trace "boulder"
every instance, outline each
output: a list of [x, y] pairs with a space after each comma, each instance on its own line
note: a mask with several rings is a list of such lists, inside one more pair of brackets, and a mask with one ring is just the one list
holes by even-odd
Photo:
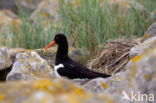
[[[7, 74], [12, 70], [8, 78], [9, 78], [11, 74], [15, 76], [13, 78], [11, 75], [11, 78], [21, 79], [23, 78], [25, 81], [26, 78], [30, 78], [27, 80], [34, 78], [36, 77], [31, 77], [30, 75], [22, 74], [24, 77], [23, 76], [21, 77], [21, 73], [23, 73], [23, 68], [30, 68], [28, 69], [24, 69], [24, 73], [27, 72], [31, 72], [31, 69], [34, 69], [35, 71], [39, 71], [42, 66], [46, 66], [43, 68], [43, 72], [44, 70], [48, 75], [48, 71], [54, 70], [52, 69], [48, 69], [54, 67], [54, 62], [57, 49], [57, 47], [52, 47], [45, 51], [44, 49], [40, 49], [32, 50], [21, 48], [14, 48], [0, 47], [0, 76], [1, 74], [0, 80], [5, 81], [6, 79]], [[79, 60], [80, 53], [77, 49], [70, 47], [69, 50], [69, 56], [75, 60]], [[41, 73], [41, 79], [43, 74]], [[40, 73], [42, 71], [38, 72]], [[13, 64], [13, 68], [12, 66]], [[34, 72], [31, 74], [33, 74]], [[43, 61], [45, 62], [42, 62]], [[16, 69], [17, 68], [19, 69]], [[17, 75], [17, 78], [16, 77]]]
[[9, 50], [9, 48], [5, 47], [0, 47], [0, 81], [5, 81], [7, 75], [10, 71], [12, 66], [12, 61], [10, 57]]
[[6, 69], [10, 67], [12, 65], [12, 61], [10, 57], [9, 50], [9, 48], [5, 47], [0, 47], [0, 70]]
[[15, 13], [18, 14], [18, 12], [19, 8], [26, 12], [26, 13], [30, 13], [35, 10], [39, 2], [43, 1], [41, 0], [6, 0], [8, 1], [4, 0], [0, 0], [0, 9], [5, 9], [10, 10]]
[[70, 6], [76, 7], [80, 4], [80, 0], [65, 0], [61, 1], [61, 3], [58, 1], [60, 0], [42, 0], [38, 5], [35, 11], [31, 14], [30, 19], [30, 20], [37, 21], [38, 23], [38, 19], [43, 19], [43, 25], [45, 26], [49, 25], [50, 22], [56, 23], [60, 22], [59, 11], [61, 5], [59, 4], [63, 3], [63, 4], [66, 3], [68, 4], [69, 3], [72, 5]]
[[146, 7], [145, 9], [144, 6], [137, 2], [133, 0], [100, 0], [101, 4], [101, 6], [105, 5], [105, 3], [107, 3], [111, 6], [114, 7], [118, 7], [118, 9], [122, 11], [126, 11], [132, 8], [134, 8], [144, 14], [145, 13], [147, 13]]
[[6, 0], [8, 1], [4, 0], [0, 0], [0, 9], [5, 9], [13, 11], [11, 12], [17, 13], [17, 6], [15, 1], [17, 0]]
[[[139, 53], [135, 56], [131, 58], [131, 59], [125, 67], [125, 71], [120, 72], [111, 77], [106, 79], [102, 78], [100, 78], [94, 79], [84, 84], [83, 87], [87, 90], [91, 91], [95, 93], [100, 93], [111, 94], [111, 95], [115, 101], [115, 103], [126, 103], [137, 102], [142, 103], [140, 102], [145, 102], [156, 103], [154, 102], [156, 99], [154, 98], [156, 95], [156, 78], [156, 62], [155, 64], [156, 58], [156, 48], [154, 48], [155, 42], [149, 42], [149, 40], [144, 41], [150, 43], [151, 46], [148, 45], [149, 48], [143, 48], [142, 51], [144, 52], [140, 53]], [[126, 99], [122, 97], [126, 95], [128, 96]], [[153, 36], [152, 40], [156, 40], [155, 36], [154, 38]], [[147, 45], [143, 43], [142, 45], [146, 46]], [[141, 97], [142, 95], [143, 95], [147, 97]], [[134, 99], [133, 95], [136, 95]]]
[[16, 56], [16, 60], [13, 65], [12, 69], [9, 74], [8, 74], [6, 79], [7, 81], [12, 80], [30, 80], [34, 79], [47, 78], [52, 78], [53, 76], [53, 70], [44, 59], [43, 59], [35, 52], [27, 52], [23, 53], [18, 53]]
[[145, 33], [143, 39], [144, 42], [145, 40], [150, 38], [156, 35], [156, 22], [154, 22], [154, 23], [150, 25], [150, 26]]
[[20, 21], [17, 16], [18, 15], [16, 15], [12, 12], [8, 10], [0, 10], [0, 20], [1, 18], [0, 23], [0, 27], [5, 25], [9, 25], [10, 27], [10, 25], [15, 27], [19, 26]]
[[156, 37], [155, 37], [148, 39], [144, 41], [144, 42], [139, 44], [139, 45], [136, 46], [131, 49], [129, 54], [130, 56], [130, 58], [135, 57], [137, 55], [143, 54], [148, 51], [151, 51], [152, 48], [153, 50], [156, 46]]
[[18, 8], [22, 9], [22, 10], [28, 14], [31, 14], [37, 7], [40, 2], [44, 0], [15, 0], [16, 3]]
[[156, 10], [155, 10], [151, 12], [151, 18], [152, 20], [156, 20]]
[[39, 20], [37, 19], [42, 19], [46, 20], [50, 19], [51, 20], [58, 21], [59, 19], [58, 11], [59, 7], [59, 4], [57, 0], [43, 0], [37, 7], [35, 11], [31, 14], [30, 19], [34, 21]]
[[0, 86], [0, 102], [3, 103], [113, 103], [113, 101], [111, 98], [111, 96], [105, 95], [100, 95], [94, 94], [87, 92], [83, 89], [81, 87], [77, 86], [69, 81], [65, 80], [56, 79], [52, 80], [48, 79], [43, 79], [41, 80], [30, 81], [10, 82], [5, 83], [7, 84], [1, 83]]
[[[53, 47], [49, 48], [49, 49], [45, 51], [44, 49], [38, 49], [32, 50], [21, 48], [10, 48], [9, 51], [10, 56], [12, 61], [14, 62], [16, 58], [16, 55], [19, 53], [34, 52], [38, 53], [40, 56], [42, 58], [47, 61], [47, 62], [52, 68], [54, 66], [54, 62], [57, 49], [57, 47]], [[78, 62], [80, 54], [79, 50], [75, 49], [77, 48], [69, 47], [69, 56], [75, 60], [77, 60]]]

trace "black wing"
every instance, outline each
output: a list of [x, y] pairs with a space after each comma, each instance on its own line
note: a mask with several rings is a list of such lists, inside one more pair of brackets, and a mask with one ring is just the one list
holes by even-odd
[[83, 79], [87, 79], [85, 78], [90, 79], [91, 79], [99, 77], [101, 77], [105, 78], [110, 77], [110, 75], [99, 73], [92, 71], [80, 64], [76, 62], [71, 60], [69, 63], [69, 60], [67, 64], [67, 62], [62, 64], [64, 65], [64, 68], [58, 69], [58, 73], [62, 76], [69, 77], [67, 78], [73, 79], [77, 79], [75, 78], [79, 79], [77, 78]]

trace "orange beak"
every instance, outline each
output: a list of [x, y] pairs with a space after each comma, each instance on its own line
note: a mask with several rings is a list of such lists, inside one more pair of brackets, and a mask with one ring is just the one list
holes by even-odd
[[52, 42], [44, 48], [46, 50], [55, 44], [57, 43], [54, 41]]

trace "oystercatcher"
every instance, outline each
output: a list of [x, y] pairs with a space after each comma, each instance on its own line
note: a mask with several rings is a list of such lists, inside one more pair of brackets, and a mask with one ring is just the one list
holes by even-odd
[[84, 66], [75, 61], [72, 60], [68, 55], [68, 42], [66, 36], [63, 34], [56, 34], [56, 35], [53, 42], [52, 42], [44, 48], [46, 50], [55, 44], [58, 44], [58, 47], [56, 57], [54, 69], [54, 71], [56, 75], [56, 76], [61, 77], [66, 77], [70, 79], [91, 79], [99, 77], [104, 77], [102, 78], [110, 77], [110, 75], [98, 73], [90, 70]]

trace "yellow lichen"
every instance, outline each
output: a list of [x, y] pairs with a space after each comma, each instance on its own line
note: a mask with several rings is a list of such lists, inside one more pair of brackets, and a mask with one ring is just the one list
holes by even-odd
[[[106, 94], [102, 94], [101, 97], [104, 98], [105, 102], [108, 103], [115, 103], [112, 99], [112, 97]], [[100, 96], [100, 95], [99, 94], [99, 96]]]
[[110, 87], [106, 84], [108, 83], [103, 82], [101, 83], [102, 87], [106, 89], [107, 88], [108, 88]]
[[44, 80], [39, 80], [35, 81], [32, 85], [33, 88], [38, 89], [46, 89], [54, 84], [48, 79], [42, 79]]
[[118, 76], [114, 76], [114, 80], [116, 81], [120, 81], [122, 79]]
[[42, 16], [48, 18], [50, 17], [50, 14], [48, 13], [42, 13]]
[[89, 95], [86, 95], [83, 89], [75, 87], [73, 90], [74, 94], [78, 95], [86, 99], [87, 97], [88, 99]]
[[24, 50], [24, 52], [33, 52], [35, 50]]
[[65, 96], [68, 102], [71, 103], [80, 103], [80, 101], [75, 98], [77, 96], [74, 95], [68, 94]]
[[145, 38], [147, 38], [147, 39], [151, 37], [151, 34], [147, 34], [146, 33]]
[[3, 101], [5, 97], [3, 94], [0, 94], [0, 101]]
[[130, 79], [134, 79], [137, 71], [137, 68], [135, 64], [133, 65], [132, 66], [132, 70], [130, 72]]
[[144, 79], [148, 79], [149, 77], [150, 76], [146, 74], [144, 75], [143, 76]]
[[141, 55], [135, 56], [135, 57], [131, 59], [131, 62], [135, 63], [136, 62], [143, 58], [144, 56], [142, 53]]

